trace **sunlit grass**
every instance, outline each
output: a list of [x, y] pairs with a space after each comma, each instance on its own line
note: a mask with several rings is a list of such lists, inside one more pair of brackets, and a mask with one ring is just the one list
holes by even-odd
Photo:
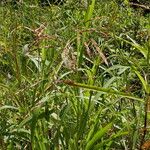
[[147, 132], [149, 125], [149, 100], [150, 86], [149, 71], [150, 55], [149, 50], [150, 46], [149, 39], [149, 22], [147, 18], [135, 13], [132, 9], [127, 6], [121, 7], [114, 1], [105, 2], [92, 0], [86, 8], [83, 3], [70, 1], [61, 6], [41, 7], [35, 0], [34, 3], [28, 2], [22, 4], [15, 8], [9, 4], [5, 6], [0, 6], [0, 90], [0, 149], [36, 149], [45, 150], [52, 149], [56, 150], [63, 149], [75, 150], [122, 149], [139, 149], [145, 142], [149, 140], [149, 133]]

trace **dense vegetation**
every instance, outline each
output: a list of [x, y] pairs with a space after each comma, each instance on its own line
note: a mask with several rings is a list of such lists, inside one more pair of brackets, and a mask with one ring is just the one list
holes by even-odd
[[[41, 6], [37, 0], [20, 2], [15, 6], [10, 3], [0, 4], [0, 149], [5, 150], [31, 150], [68, 150], [123, 150], [150, 149], [150, 143], [150, 85], [150, 15], [143, 10], [144, 7], [132, 8], [128, 0], [123, 1], [119, 0], [98, 0], [84, 1], [73, 0], [67, 1], [62, 5]], [[143, 0], [143, 6], [148, 4]]]

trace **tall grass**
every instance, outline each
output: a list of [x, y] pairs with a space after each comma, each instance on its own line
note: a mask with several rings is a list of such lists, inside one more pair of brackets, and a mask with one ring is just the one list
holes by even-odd
[[76, 1], [68, 1], [62, 6], [41, 7], [36, 0], [33, 4], [29, 1], [21, 4], [15, 9], [10, 5], [0, 6], [0, 19], [1, 23], [0, 28], [0, 95], [0, 149], [35, 149], [46, 150], [50, 149], [57, 150], [61, 149], [78, 150], [89, 150], [130, 149], [140, 149], [149, 148], [149, 95], [150, 91], [149, 80], [149, 49], [150, 45], [149, 40], [149, 20], [127, 6], [120, 7], [115, 1], [97, 1], [93, 0], [89, 3], [87, 8]]

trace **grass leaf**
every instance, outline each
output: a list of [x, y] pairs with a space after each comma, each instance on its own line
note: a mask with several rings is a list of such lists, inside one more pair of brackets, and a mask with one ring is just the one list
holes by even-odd
[[108, 124], [103, 128], [98, 131], [90, 141], [88, 141], [87, 146], [86, 144], [85, 150], [92, 150], [93, 146], [94, 148], [95, 143], [99, 141], [108, 131], [110, 128], [111, 130], [112, 124], [113, 123], [110, 123]]

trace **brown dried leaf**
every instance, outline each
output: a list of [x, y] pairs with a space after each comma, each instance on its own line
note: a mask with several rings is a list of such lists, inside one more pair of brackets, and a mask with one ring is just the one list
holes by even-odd
[[73, 48], [70, 43], [71, 42], [67, 42], [67, 43], [63, 51], [61, 56], [65, 66], [69, 69], [74, 70], [76, 70], [76, 57], [75, 57]]
[[92, 54], [91, 53], [91, 49], [90, 51], [89, 44], [86, 42], [84, 42], [84, 43], [86, 50], [87, 54], [91, 59]]
[[150, 148], [150, 140], [146, 141], [142, 146], [141, 149], [144, 150], [149, 150]]
[[93, 44], [100, 56], [107, 66], [108, 66], [108, 62], [107, 59], [100, 48], [99, 47], [95, 40], [93, 39], [91, 39], [92, 44]]

